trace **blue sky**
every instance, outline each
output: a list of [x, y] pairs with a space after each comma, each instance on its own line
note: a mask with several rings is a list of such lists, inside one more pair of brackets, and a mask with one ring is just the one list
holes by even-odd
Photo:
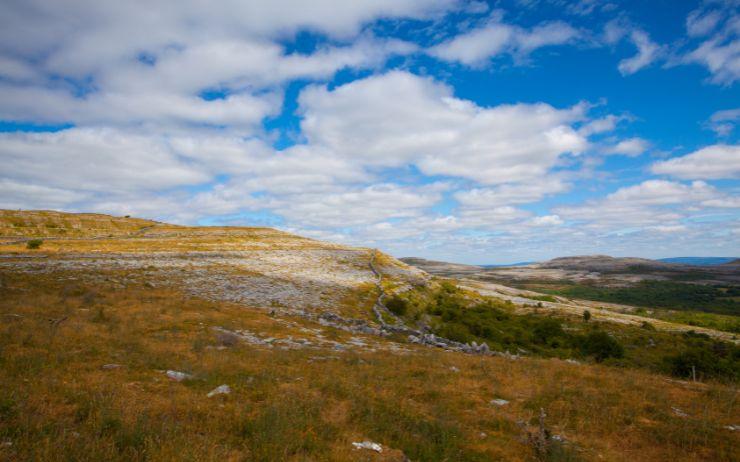
[[321, 239], [380, 248], [398, 256], [415, 256], [473, 263], [500, 263], [581, 254], [657, 257], [687, 255], [740, 256], [740, 150], [737, 125], [740, 115], [740, 3], [736, 1], [612, 1], [512, 0], [508, 1], [402, 0], [221, 2], [208, 6], [196, 1], [137, 3], [5, 1], [0, 31], [0, 207], [128, 214], [186, 224], [272, 226]]

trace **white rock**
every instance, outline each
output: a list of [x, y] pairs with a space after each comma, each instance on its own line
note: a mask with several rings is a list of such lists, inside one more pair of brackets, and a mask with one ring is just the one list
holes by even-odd
[[166, 372], [166, 376], [172, 380], [177, 381], [181, 381], [187, 379], [192, 378], [192, 375], [182, 372], [171, 370], [167, 370]]
[[109, 370], [116, 369], [122, 367], [120, 364], [116, 364], [113, 363], [109, 364], [105, 364], [102, 366], [100, 367], [104, 370]]
[[680, 409], [676, 407], [672, 407], [671, 409], [673, 410], [674, 414], [680, 417], [688, 417], [688, 414]]
[[494, 399], [489, 402], [493, 405], [499, 406], [503, 406], [506, 405], [510, 402], [508, 400], [500, 399]]
[[450, 369], [452, 372], [458, 373], [460, 370], [460, 369], [454, 366], [451, 366]]
[[375, 451], [379, 453], [383, 452], [382, 451], [382, 447], [380, 444], [369, 441], [365, 441], [361, 442], [352, 442], [352, 445], [357, 449], [367, 449]]
[[212, 397], [216, 395], [225, 394], [230, 394], [231, 390], [229, 386], [225, 384], [217, 387], [211, 391], [207, 394], [207, 397]]
[[740, 425], [726, 425], [725, 428], [732, 431], [740, 431]]

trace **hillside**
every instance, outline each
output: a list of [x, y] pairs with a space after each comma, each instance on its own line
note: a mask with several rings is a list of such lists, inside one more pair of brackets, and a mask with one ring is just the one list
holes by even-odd
[[123, 236], [132, 235], [156, 225], [155, 221], [126, 217], [116, 217], [100, 214], [83, 213], [75, 214], [52, 211], [24, 211], [0, 210], [0, 239], [24, 237], [44, 237], [89, 238], [109, 236]]
[[544, 262], [532, 265], [538, 268], [555, 268], [577, 270], [582, 270], [604, 272], [621, 272], [628, 271], [633, 268], [638, 268], [658, 270], [678, 268], [676, 265], [655, 260], [641, 258], [627, 257], [618, 258], [605, 255], [590, 255], [588, 256], [561, 257]]
[[[185, 227], [134, 219], [44, 212], [3, 212], [3, 229], [16, 230], [0, 248], [0, 460], [329, 460], [344, 461], [633, 460], [636, 453], [643, 460], [733, 460], [739, 439], [732, 343], [720, 342], [676, 324], [657, 322], [645, 327], [645, 318], [614, 315], [593, 306], [593, 321], [582, 321], [583, 305], [568, 310], [567, 303], [534, 299], [535, 294], [446, 282], [377, 251], [322, 242], [267, 228], [231, 227]], [[687, 382], [681, 364], [662, 369], [665, 360], [680, 351], [707, 353], [716, 348], [717, 365], [705, 370], [698, 362], [698, 382]], [[622, 355], [605, 350], [590, 350], [604, 335], [622, 344]], [[43, 239], [39, 249], [26, 248], [31, 237]], [[45, 227], [51, 216], [61, 227]]]

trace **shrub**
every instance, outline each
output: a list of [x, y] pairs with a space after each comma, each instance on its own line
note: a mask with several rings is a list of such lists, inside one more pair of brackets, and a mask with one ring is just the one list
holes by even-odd
[[451, 322], [447, 322], [437, 329], [436, 333], [442, 337], [455, 341], [463, 343], [467, 343], [473, 339], [473, 338], [466, 326], [457, 323]]
[[681, 352], [665, 358], [668, 372], [677, 377], [686, 378], [692, 377], [694, 370], [699, 378], [728, 378], [732, 380], [740, 380], [740, 347], [722, 342], [706, 341], [701, 338], [694, 340], [692, 344], [686, 346]]
[[552, 344], [557, 339], [566, 335], [562, 328], [561, 324], [557, 319], [551, 318], [543, 318], [545, 319], [538, 320], [533, 330], [534, 342], [542, 344]]
[[385, 304], [390, 311], [398, 316], [403, 316], [407, 313], [408, 309], [408, 301], [404, 299], [397, 296], [394, 296], [388, 300]]
[[624, 350], [621, 344], [607, 333], [603, 331], [593, 331], [583, 338], [581, 349], [585, 355], [592, 356], [597, 362], [601, 362], [610, 357], [616, 358], [620, 358], [624, 356]]
[[591, 319], [592, 315], [591, 315], [590, 311], [586, 310], [583, 313], [583, 319], [586, 323], [587, 322]]
[[40, 239], [34, 239], [27, 241], [26, 248], [34, 250], [40, 248], [43, 243], [44, 242]]

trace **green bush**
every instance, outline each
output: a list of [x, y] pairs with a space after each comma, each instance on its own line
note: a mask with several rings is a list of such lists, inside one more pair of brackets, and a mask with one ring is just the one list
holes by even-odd
[[406, 300], [401, 298], [397, 296], [394, 296], [388, 300], [385, 305], [390, 311], [398, 316], [403, 316], [407, 313], [409, 304]]
[[26, 247], [33, 250], [36, 249], [40, 248], [43, 243], [44, 242], [40, 239], [34, 239], [27, 241]]
[[581, 349], [584, 355], [593, 356], [597, 362], [601, 362], [608, 358], [622, 358], [624, 355], [624, 350], [620, 343], [606, 332], [597, 330], [591, 332], [582, 339]]
[[566, 336], [561, 324], [557, 319], [551, 318], [545, 318], [537, 321], [533, 330], [533, 339], [536, 343], [553, 346], [557, 346], [557, 340]]
[[680, 352], [665, 359], [668, 372], [675, 376], [683, 378], [691, 378], [695, 370], [697, 378], [728, 378], [735, 381], [740, 380], [740, 347], [724, 342], [719, 342], [693, 334], [685, 335], [689, 342]]
[[437, 334], [445, 338], [459, 342], [463, 343], [467, 343], [473, 339], [469, 331], [466, 326], [452, 322], [443, 324], [439, 329], [436, 330]]

